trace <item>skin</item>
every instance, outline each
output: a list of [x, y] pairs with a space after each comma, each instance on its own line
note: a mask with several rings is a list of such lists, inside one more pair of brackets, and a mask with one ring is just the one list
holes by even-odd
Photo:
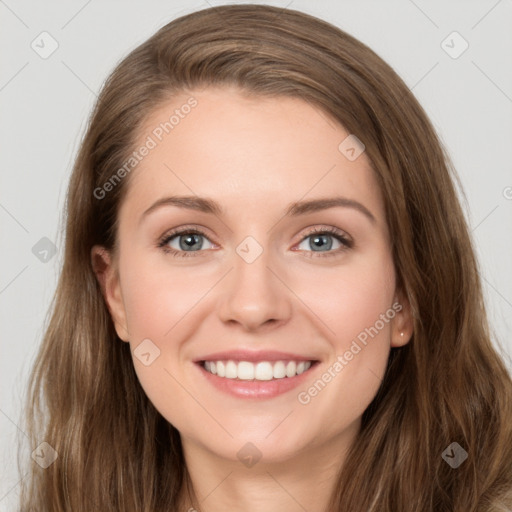
[[[327, 505], [337, 473], [359, 430], [362, 414], [378, 391], [391, 347], [407, 344], [413, 331], [409, 304], [397, 289], [382, 195], [365, 154], [350, 162], [337, 147], [350, 134], [310, 104], [295, 98], [247, 97], [235, 88], [209, 88], [174, 97], [149, 115], [139, 137], [140, 147], [156, 126], [193, 96], [199, 103], [131, 172], [128, 192], [119, 212], [118, 251], [112, 255], [99, 246], [92, 249], [93, 262], [118, 334], [133, 350], [147, 338], [161, 353], [148, 367], [134, 356], [133, 361], [141, 385], [156, 408], [180, 432], [187, 465], [200, 510], [211, 512], [230, 510], [259, 511], [323, 511]], [[315, 356], [321, 363], [311, 371], [308, 384], [271, 399], [255, 401], [225, 395], [200, 378], [193, 359], [212, 352], [239, 348], [277, 350]], [[297, 394], [308, 389], [347, 350], [358, 334], [371, 326], [398, 301], [403, 307], [306, 406], [298, 402]], [[284, 217], [286, 207], [294, 201], [340, 196], [358, 201], [375, 216], [374, 223], [355, 208], [336, 207], [295, 217]], [[189, 257], [176, 257], [157, 246], [161, 237], [172, 229], [187, 225], [201, 229], [207, 237], [199, 237], [199, 249], [188, 249]], [[157, 200], [172, 195], [195, 195], [216, 200], [226, 212], [217, 215], [164, 205], [143, 217], [143, 213]], [[337, 251], [343, 244], [327, 234], [328, 248], [318, 248], [309, 229], [335, 227], [355, 244], [349, 250]], [[235, 250], [250, 235], [264, 251], [250, 264]], [[249, 441], [258, 448], [262, 458], [250, 468], [243, 465], [236, 455]], [[179, 236], [167, 244], [180, 251]], [[183, 497], [183, 510], [193, 505]]]

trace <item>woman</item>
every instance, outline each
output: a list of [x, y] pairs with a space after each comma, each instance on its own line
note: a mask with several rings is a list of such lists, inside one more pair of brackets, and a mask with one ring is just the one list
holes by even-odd
[[423, 109], [394, 71], [366, 46], [332, 25], [300, 12], [259, 5], [230, 5], [203, 10], [172, 21], [125, 58], [104, 84], [76, 161], [68, 191], [65, 259], [49, 325], [32, 375], [27, 413], [33, 447], [46, 442], [57, 458], [34, 468], [21, 496], [23, 510], [163, 510], [412, 511], [498, 511], [512, 508], [512, 382], [504, 364], [491, 343], [474, 252], [454, 185], [457, 177]]

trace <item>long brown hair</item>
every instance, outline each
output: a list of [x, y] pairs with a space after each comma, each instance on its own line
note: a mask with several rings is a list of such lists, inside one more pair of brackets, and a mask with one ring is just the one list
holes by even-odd
[[[309, 102], [363, 141], [384, 197], [398, 284], [409, 299], [414, 317], [414, 335], [406, 346], [391, 349], [386, 375], [376, 396], [365, 412], [360, 432], [339, 473], [329, 510], [351, 512], [415, 512], [494, 511], [512, 509], [512, 380], [491, 339], [472, 242], [455, 187], [460, 184], [446, 152], [421, 106], [398, 75], [368, 47], [338, 28], [302, 12], [263, 5], [226, 5], [195, 12], [170, 22], [120, 62], [103, 86], [76, 159], [68, 190], [64, 261], [44, 339], [30, 376], [26, 426], [33, 448], [45, 440], [59, 456], [46, 470], [32, 462], [30, 477], [23, 479], [20, 506], [23, 511], [176, 511], [188, 480], [179, 434], [153, 407], [137, 380], [128, 344], [119, 341], [91, 264], [91, 248], [98, 243], [111, 250], [116, 244], [116, 218], [129, 181], [129, 175], [100, 199], [96, 193], [127, 160], [145, 117], [173, 94], [208, 85], [234, 85], [255, 96], [293, 96]], [[454, 441], [469, 454], [456, 470], [441, 455]]]

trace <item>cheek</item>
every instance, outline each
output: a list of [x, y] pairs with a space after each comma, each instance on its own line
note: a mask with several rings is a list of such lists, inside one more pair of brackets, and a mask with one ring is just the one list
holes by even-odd
[[160, 280], [156, 279], [154, 274], [150, 269], [144, 268], [131, 275], [126, 272], [123, 284], [123, 294], [127, 319], [128, 331], [130, 335], [130, 341], [136, 342], [138, 338], [159, 338], [166, 327], [165, 324], [172, 319], [172, 303], [176, 304], [177, 301], [170, 301], [171, 297], [177, 293], [176, 289], [169, 288]]
[[134, 251], [121, 262], [120, 269], [126, 317], [135, 372], [146, 395], [160, 413], [172, 424], [184, 432], [202, 412], [190, 402], [190, 397], [181, 383], [185, 382], [181, 366], [181, 335], [185, 340], [190, 328], [190, 323], [194, 306], [207, 289], [205, 282], [190, 276], [195, 272], [190, 270], [186, 273], [178, 268], [171, 268], [164, 259], [147, 262]]
[[[394, 310], [390, 311], [395, 291], [395, 273], [391, 256], [383, 245], [382, 250], [377, 250], [363, 257], [358, 256], [335, 270], [329, 268], [314, 272], [304, 272], [297, 276], [294, 286], [298, 296], [303, 298], [305, 303], [317, 319], [321, 320], [323, 335], [331, 341], [332, 348], [338, 353], [346, 351], [352, 341], [360, 334], [373, 327], [377, 323], [380, 340], [389, 337], [390, 325], [389, 321], [394, 317]], [[381, 314], [385, 317], [383, 324]]]
[[393, 304], [395, 288], [395, 277], [394, 268], [390, 256], [383, 252], [375, 257], [339, 273], [339, 278], [334, 284], [331, 280], [328, 296], [321, 299], [318, 293], [319, 314], [329, 328], [332, 354], [322, 374], [318, 375], [301, 390], [298, 400], [310, 414], [320, 417], [331, 416], [333, 433], [340, 424], [347, 424], [356, 417], [362, 414], [376, 394], [384, 376], [390, 349], [391, 323], [396, 314]]
[[203, 274], [199, 269], [184, 269], [177, 266], [173, 267], [162, 258], [148, 259], [138, 258], [136, 254], [124, 260], [124, 264], [121, 268], [121, 276], [124, 302], [127, 319], [128, 330], [133, 342], [141, 338], [161, 339], [179, 322], [189, 313], [211, 285], [211, 278]]

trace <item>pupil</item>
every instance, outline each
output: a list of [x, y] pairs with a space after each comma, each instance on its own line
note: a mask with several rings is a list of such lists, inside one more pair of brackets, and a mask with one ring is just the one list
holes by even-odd
[[[184, 243], [180, 243], [181, 248], [193, 248], [196, 244], [200, 246], [201, 245], [198, 241], [199, 235], [195, 234], [191, 234], [186, 237], [180, 237], [185, 239]], [[326, 242], [326, 238], [330, 238], [326, 235], [322, 235], [320, 236], [316, 236], [312, 239], [317, 248], [327, 246], [328, 249], [330, 249], [332, 245], [332, 240]]]
[[318, 247], [327, 246], [328, 249], [330, 249], [332, 244], [332, 240], [327, 242], [325, 242], [325, 240], [327, 237], [327, 235], [322, 235], [320, 236], [315, 236], [314, 239], [313, 238], [315, 245], [318, 241], [319, 245], [316, 246]]
[[199, 235], [195, 234], [190, 234], [185, 237], [181, 237], [181, 240], [185, 239], [184, 243], [180, 243], [180, 245], [182, 249], [193, 248], [194, 245], [199, 245], [199, 249], [201, 244], [198, 241]]

